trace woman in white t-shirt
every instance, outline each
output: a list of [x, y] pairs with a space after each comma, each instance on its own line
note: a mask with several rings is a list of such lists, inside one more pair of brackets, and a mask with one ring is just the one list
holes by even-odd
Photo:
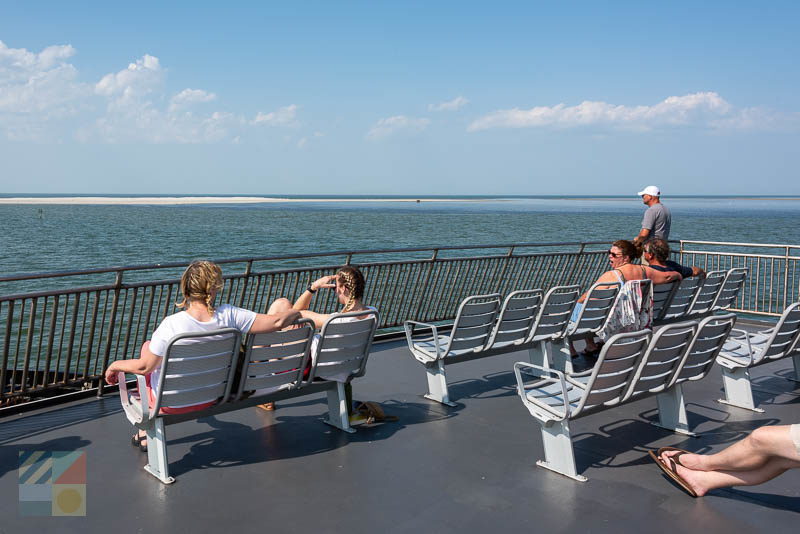
[[[315, 312], [308, 309], [315, 293], [322, 288], [334, 289], [339, 302], [343, 307], [340, 313], [344, 313], [373, 310], [378, 311], [373, 307], [364, 305], [362, 301], [365, 287], [365, 279], [360, 270], [351, 266], [345, 266], [337, 270], [336, 274], [324, 276], [312, 282], [293, 304], [285, 298], [276, 300], [269, 309], [269, 313], [279, 313], [291, 309], [299, 311], [303, 318], [313, 319], [316, 328], [321, 328], [327, 320], [337, 314], [324, 314]], [[258, 406], [263, 409], [274, 410], [274, 403], [267, 403]], [[349, 407], [351, 392], [349, 382], [345, 387], [347, 394]], [[367, 316], [351, 318], [350, 320], [357, 320], [369, 317]], [[318, 338], [315, 338], [314, 343], [318, 343]]]
[[[180, 284], [183, 300], [176, 305], [184, 310], [165, 318], [154, 332], [150, 340], [142, 345], [140, 358], [114, 361], [105, 371], [105, 381], [112, 385], [117, 383], [118, 372], [144, 375], [147, 380], [147, 394], [154, 403], [162, 359], [169, 341], [178, 334], [210, 331], [225, 328], [235, 328], [244, 334], [271, 332], [283, 329], [300, 318], [300, 312], [291, 308], [265, 314], [260, 314], [227, 304], [214, 308], [213, 303], [217, 293], [223, 287], [221, 268], [213, 262], [201, 260], [191, 263], [182, 275]], [[215, 403], [214, 402], [180, 407], [162, 408], [163, 413], [181, 413], [203, 409]], [[131, 443], [146, 451], [145, 433], [141, 431], [133, 436]]]

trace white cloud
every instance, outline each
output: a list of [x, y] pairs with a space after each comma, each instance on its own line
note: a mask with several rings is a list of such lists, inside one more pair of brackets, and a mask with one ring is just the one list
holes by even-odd
[[210, 102], [216, 99], [216, 95], [199, 89], [191, 89], [187, 88], [172, 97], [170, 101], [169, 111], [174, 112], [190, 106], [194, 104]]
[[426, 118], [416, 118], [400, 115], [381, 119], [370, 129], [366, 136], [369, 139], [377, 139], [385, 137], [400, 131], [410, 131], [414, 132], [423, 130], [429, 125], [430, 120]]
[[244, 116], [220, 111], [196, 111], [195, 105], [217, 101], [217, 94], [200, 89], [186, 88], [169, 97], [165, 94], [164, 85], [167, 71], [156, 56], [146, 54], [121, 70], [104, 75], [95, 83], [79, 82], [79, 72], [68, 60], [77, 53], [71, 45], [48, 46], [39, 52], [10, 48], [0, 41], [0, 139], [23, 141], [60, 141], [72, 138], [81, 142], [208, 143], [224, 142], [239, 143], [250, 133], [254, 133], [253, 125], [295, 126], [298, 106], [293, 104], [270, 113], [259, 113], [253, 121]]
[[661, 128], [683, 126], [693, 126], [712, 129], [733, 128], [757, 129], [774, 127], [778, 121], [776, 116], [755, 108], [736, 108], [714, 92], [703, 92], [679, 96], [672, 96], [652, 106], [635, 106], [615, 105], [604, 102], [585, 101], [576, 106], [557, 105], [536, 107], [526, 110], [520, 109], [498, 110], [477, 119], [468, 126], [467, 131], [478, 131], [495, 128], [575, 128], [588, 126], [645, 131]]
[[75, 49], [69, 45], [48, 46], [38, 54], [27, 50], [10, 48], [0, 41], [0, 135], [15, 140], [39, 140], [49, 136], [46, 123], [75, 115], [85, 104], [85, 99], [92, 94], [90, 86], [77, 81], [77, 70], [65, 60], [75, 54]]
[[459, 96], [454, 99], [449, 101], [442, 102], [438, 104], [428, 104], [428, 111], [454, 111], [459, 109], [469, 103], [468, 99], [462, 96]]
[[253, 120], [252, 123], [256, 125], [279, 126], [286, 126], [295, 125], [295, 118], [298, 107], [295, 103], [272, 112], [266, 113], [259, 112]]

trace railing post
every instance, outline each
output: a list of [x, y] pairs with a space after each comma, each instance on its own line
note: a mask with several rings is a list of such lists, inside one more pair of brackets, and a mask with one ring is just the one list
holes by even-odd
[[238, 307], [242, 308], [246, 306], [244, 302], [248, 286], [249, 280], [252, 271], [252, 267], [253, 259], [247, 261], [244, 276], [243, 284], [241, 289], [238, 303]]
[[352, 260], [352, 253], [348, 253], [346, 257], [345, 265], [350, 265]]
[[785, 249], [785, 260], [783, 282], [784, 287], [783, 296], [783, 305], [781, 311], [786, 309], [789, 303], [788, 300], [788, 283], [789, 265], [790, 251], [790, 247], [787, 245]]
[[118, 304], [122, 283], [123, 271], [117, 271], [114, 284], [114, 295], [112, 304], [111, 317], [109, 323], [109, 328], [106, 340], [106, 346], [104, 352], [103, 364], [101, 370], [101, 376], [98, 382], [98, 387], [97, 398], [102, 397], [104, 390], [104, 374], [105, 370], [108, 366], [115, 327]]
[[512, 257], [516, 247], [515, 246], [511, 246], [506, 254], [501, 272], [497, 278], [498, 285], [494, 287], [496, 292], [501, 292], [501, 285], [502, 285], [506, 275], [511, 257]]

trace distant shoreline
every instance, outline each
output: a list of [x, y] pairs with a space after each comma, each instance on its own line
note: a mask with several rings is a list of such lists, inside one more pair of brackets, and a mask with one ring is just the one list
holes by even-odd
[[[497, 197], [493, 196], [445, 197], [334, 197], [272, 197], [250, 196], [38, 196], [0, 197], [0, 205], [185, 205], [230, 204], [288, 203], [377, 203], [381, 202], [398, 203], [455, 203], [508, 202], [518, 200], [559, 200], [612, 202], [622, 200], [636, 200], [636, 196], [575, 196], [554, 195], [550, 196], [517, 196]], [[800, 197], [740, 196], [688, 196], [677, 195], [663, 198], [666, 204], [671, 199], [701, 199], [728, 200], [799, 201]]]
[[499, 201], [503, 199], [469, 198], [465, 199], [453, 198], [339, 198], [301, 198], [255, 197], [248, 196], [236, 197], [174, 197], [18, 197], [0, 198], [0, 204], [53, 205], [59, 204], [70, 205], [185, 205], [208, 204], [234, 204], [320, 202], [403, 202], [407, 203], [428, 202], [485, 202], [493, 200]]

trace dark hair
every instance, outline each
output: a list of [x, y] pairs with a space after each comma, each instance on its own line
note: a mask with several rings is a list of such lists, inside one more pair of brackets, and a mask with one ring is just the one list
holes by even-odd
[[669, 257], [670, 251], [668, 243], [664, 240], [655, 238], [645, 242], [644, 247], [646, 253], [653, 254], [658, 261], [663, 262], [667, 261]]
[[636, 258], [640, 256], [640, 251], [632, 242], [625, 240], [618, 240], [612, 243], [612, 247], [616, 247], [620, 249], [622, 255], [632, 259]]
[[359, 300], [363, 297], [365, 286], [365, 280], [363, 275], [360, 270], [352, 266], [345, 266], [337, 270], [337, 278], [344, 286], [348, 290], [349, 296], [348, 301], [345, 305], [343, 312], [347, 312], [351, 310], [357, 299]]

